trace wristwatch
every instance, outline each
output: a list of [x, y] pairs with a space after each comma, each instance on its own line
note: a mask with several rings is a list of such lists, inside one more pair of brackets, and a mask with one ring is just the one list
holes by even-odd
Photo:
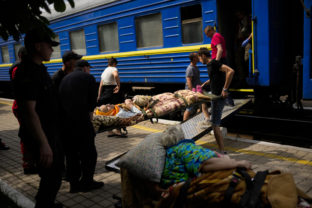
[[223, 87], [223, 91], [228, 92], [228, 89], [224, 88]]

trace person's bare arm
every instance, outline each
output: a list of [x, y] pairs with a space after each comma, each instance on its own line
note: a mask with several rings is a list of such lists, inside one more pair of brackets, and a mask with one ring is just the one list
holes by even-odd
[[210, 84], [210, 79], [206, 81], [201, 85], [202, 89], [203, 87]]
[[224, 64], [220, 67], [220, 71], [226, 72], [225, 73], [225, 82], [222, 92], [222, 97], [227, 97], [228, 95], [228, 89], [230, 85], [233, 78], [235, 72], [234, 71], [232, 68]]
[[119, 76], [118, 71], [114, 71], [113, 74], [114, 77], [116, 81], [117, 85], [114, 90], [114, 93], [118, 93], [120, 89], [120, 80]]
[[220, 61], [219, 60], [221, 59], [223, 51], [222, 45], [220, 44], [219, 44], [216, 46], [217, 48], [216, 60]]
[[191, 90], [192, 90], [193, 86], [192, 85], [192, 77], [186, 77], [186, 81], [188, 89]]
[[38, 144], [39, 145], [40, 155], [40, 163], [42, 166], [47, 168], [51, 166], [53, 161], [53, 153], [49, 144], [46, 136], [42, 128], [39, 117], [36, 111], [35, 110], [36, 105], [36, 101], [22, 101], [20, 105], [21, 111], [23, 112], [21, 115], [25, 125], [28, 130], [28, 131], [32, 133], [32, 138], [34, 138]]
[[251, 163], [245, 160], [241, 160], [239, 161], [225, 157], [220, 157], [216, 158], [211, 158], [207, 160], [202, 164], [200, 168], [200, 172], [206, 173], [205, 172], [224, 170], [227, 169], [231, 169], [239, 167], [242, 167], [247, 169], [251, 169]]
[[100, 99], [101, 91], [103, 84], [103, 83], [101, 79], [98, 91], [98, 94], [97, 101]]
[[133, 108], [131, 107], [134, 106], [132, 100], [130, 99], [126, 99], [124, 102], [127, 108], [129, 109]]

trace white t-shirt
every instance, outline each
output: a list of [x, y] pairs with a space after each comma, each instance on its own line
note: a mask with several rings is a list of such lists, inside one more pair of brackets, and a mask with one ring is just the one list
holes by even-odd
[[119, 72], [118, 71], [116, 67], [112, 67], [110, 66], [106, 68], [103, 72], [101, 76], [101, 80], [104, 86], [105, 85], [117, 85], [116, 81], [113, 75], [114, 70], [115, 71]]

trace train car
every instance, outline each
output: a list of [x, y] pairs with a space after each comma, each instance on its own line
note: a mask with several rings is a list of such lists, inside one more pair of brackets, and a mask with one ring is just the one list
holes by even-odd
[[[310, 15], [312, 0], [301, 1], [297, 0], [286, 1], [280, 0], [239, 0], [235, 1], [219, 0], [97, 0], [89, 2], [81, 0], [76, 0], [76, 7], [63, 13], [46, 14], [51, 23], [50, 27], [56, 34], [56, 40], [60, 41], [60, 46], [56, 47], [50, 62], [46, 64], [51, 75], [61, 67], [61, 54], [68, 50], [72, 50], [80, 54], [94, 66], [91, 72], [99, 82], [100, 76], [107, 65], [107, 58], [114, 57], [118, 59], [118, 65], [122, 86], [125, 90], [134, 85], [145, 86], [156, 86], [164, 91], [185, 87], [185, 70], [189, 63], [188, 56], [190, 52], [197, 51], [201, 47], [210, 47], [210, 39], [204, 35], [204, 29], [208, 24], [213, 26], [226, 38], [229, 65], [235, 69], [236, 73], [232, 86], [232, 91], [259, 92], [259, 95], [266, 94], [289, 95], [293, 97], [298, 97], [302, 95], [304, 99], [312, 99], [311, 46], [311, 15]], [[15, 61], [18, 48], [23, 45], [23, 41], [17, 42], [10, 39], [6, 41], [0, 40], [0, 85], [9, 82], [8, 67]], [[253, 34], [247, 62], [242, 64], [242, 55], [241, 40], [238, 35], [241, 13], [247, 17], [249, 32]], [[205, 65], [199, 64], [202, 82], [209, 79]]]

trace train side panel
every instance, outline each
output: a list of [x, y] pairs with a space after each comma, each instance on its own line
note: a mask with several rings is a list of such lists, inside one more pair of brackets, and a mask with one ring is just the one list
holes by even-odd
[[312, 16], [311, 11], [312, 13], [312, 0], [307, 0], [303, 2], [307, 5], [306, 6], [310, 9], [310, 17], [308, 17], [305, 13], [304, 16], [304, 49], [303, 70], [303, 97], [306, 99], [312, 99], [312, 49], [311, 51], [312, 45], [312, 19], [311, 21]]
[[[255, 63], [252, 76], [258, 76], [255, 77], [257, 85], [266, 86], [270, 86], [270, 66], [269, 59], [270, 61], [269, 32], [269, 16], [268, 12], [269, 0], [253, 0], [252, 11], [252, 15], [254, 27], [253, 36], [254, 34], [254, 43]], [[255, 73], [259, 70], [259, 74]]]

